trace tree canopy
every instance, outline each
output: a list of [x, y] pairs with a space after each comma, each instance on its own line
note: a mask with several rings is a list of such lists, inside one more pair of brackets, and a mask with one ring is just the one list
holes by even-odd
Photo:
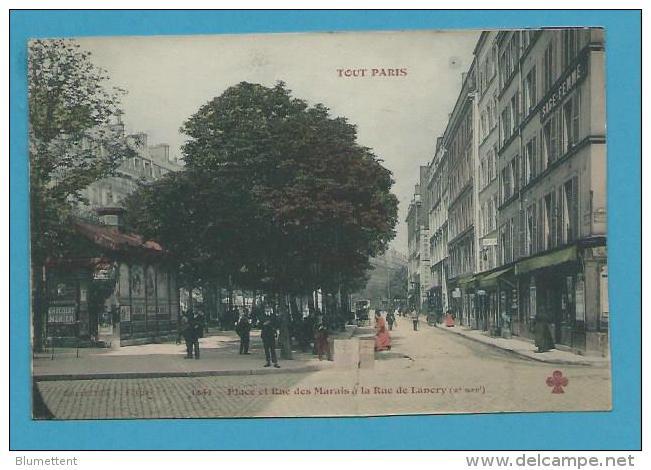
[[29, 147], [32, 250], [32, 262], [40, 265], [47, 256], [55, 256], [65, 251], [70, 227], [69, 218], [75, 203], [81, 199], [81, 192], [91, 183], [113, 172], [121, 159], [132, 154], [121, 132], [121, 127], [113, 125], [116, 117], [120, 115], [119, 99], [123, 91], [108, 86], [109, 75], [92, 63], [89, 52], [83, 50], [72, 40], [33, 40], [28, 47]]
[[142, 189], [130, 199], [128, 214], [132, 224], [143, 233], [156, 238], [187, 261], [189, 271], [201, 276], [230, 277], [243, 287], [251, 286], [273, 292], [302, 293], [319, 288], [334, 291], [343, 285], [355, 288], [364, 282], [370, 256], [381, 254], [395, 234], [394, 229], [397, 222], [397, 198], [390, 192], [393, 181], [390, 173], [370, 149], [357, 144], [356, 128], [344, 118], [331, 116], [328, 109], [320, 104], [312, 106], [294, 97], [282, 82], [271, 88], [242, 81], [206, 104], [185, 122], [181, 131], [189, 137], [183, 148], [186, 170]]

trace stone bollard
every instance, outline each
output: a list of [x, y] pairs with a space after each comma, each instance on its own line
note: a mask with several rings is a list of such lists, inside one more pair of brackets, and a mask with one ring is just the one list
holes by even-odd
[[359, 337], [359, 368], [364, 369], [369, 369], [374, 367], [375, 355], [375, 336], [366, 336], [364, 337]]
[[333, 359], [336, 367], [347, 368], [357, 368], [359, 361], [359, 345], [358, 347], [359, 340], [356, 338], [341, 339], [335, 338], [331, 344], [331, 350]]

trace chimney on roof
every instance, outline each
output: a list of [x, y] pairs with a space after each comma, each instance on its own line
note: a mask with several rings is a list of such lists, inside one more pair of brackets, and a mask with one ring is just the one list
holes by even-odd
[[122, 231], [124, 227], [124, 219], [125, 209], [118, 207], [101, 207], [96, 209], [96, 212], [100, 219], [100, 223], [106, 226], [113, 228], [118, 231]]

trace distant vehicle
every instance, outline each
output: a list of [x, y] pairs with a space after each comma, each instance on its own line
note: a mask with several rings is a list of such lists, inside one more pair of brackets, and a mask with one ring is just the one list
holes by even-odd
[[355, 314], [356, 320], [358, 325], [366, 324], [370, 324], [370, 310], [371, 304], [370, 300], [357, 300], [355, 303]]

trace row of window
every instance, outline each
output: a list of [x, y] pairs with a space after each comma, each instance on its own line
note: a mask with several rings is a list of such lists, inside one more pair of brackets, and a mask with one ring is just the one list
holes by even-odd
[[[558, 31], [549, 31], [544, 34], [550, 35], [550, 40], [543, 54], [542, 67], [542, 76], [543, 94], [547, 92], [559, 76], [561, 71], [569, 66], [579, 54], [582, 43], [582, 34], [590, 34], [586, 31], [577, 29], [566, 29]], [[515, 31], [511, 36], [502, 46], [499, 52], [499, 59], [498, 66], [500, 79], [499, 87], [502, 91], [517, 69], [518, 60], [528, 48], [537, 31]], [[535, 73], [531, 76], [536, 78]]]
[[497, 70], [497, 60], [498, 50], [496, 44], [491, 44], [491, 50], [486, 55], [485, 60], [479, 65], [478, 72], [478, 79], [479, 89], [481, 96], [484, 96], [492, 80], [496, 76]]
[[448, 240], [447, 231], [444, 230], [430, 239], [431, 263], [432, 266], [439, 262], [447, 257], [448, 248], [447, 246]]
[[482, 142], [497, 125], [498, 121], [497, 114], [497, 109], [498, 103], [497, 96], [493, 96], [487, 103], [486, 107], [480, 111], [480, 138]]
[[494, 181], [497, 176], [497, 146], [492, 146], [480, 160], [479, 169], [479, 190], [481, 191], [493, 181]]
[[517, 91], [510, 99], [501, 113], [501, 117], [500, 121], [501, 125], [501, 138], [500, 140], [503, 145], [512, 137], [517, 127], [520, 123], [521, 116], [519, 102], [520, 95]]
[[146, 177], [155, 178], [153, 179], [159, 178], [169, 171], [164, 168], [160, 167], [149, 160], [138, 157], [134, 157], [125, 162], [125, 164], [128, 169], [135, 170], [139, 174]]
[[473, 237], [469, 237], [462, 242], [463, 243], [456, 244], [449, 249], [449, 274], [451, 278], [473, 272], [474, 270], [475, 249]]
[[515, 217], [511, 218], [500, 226], [499, 234], [500, 260], [503, 265], [512, 262], [518, 254], [518, 241], [515, 237], [516, 231], [520, 231], [521, 236], [519, 240], [519, 256], [525, 257], [571, 243], [578, 238], [579, 222], [578, 177], [574, 176], [557, 188], [553, 188], [541, 198], [530, 202], [523, 210], [519, 217], [520, 227]]
[[513, 196], [518, 190], [544, 171], [552, 164], [559, 159], [580, 142], [580, 95], [577, 91], [568, 99], [565, 104], [554, 111], [548, 116], [538, 135], [529, 138], [523, 146], [524, 157], [521, 164], [519, 155], [514, 156], [503, 168], [500, 175], [501, 201], [503, 203]]
[[467, 196], [463, 197], [454, 207], [450, 208], [448, 215], [448, 225], [450, 233], [450, 239], [454, 239], [459, 234], [474, 224], [474, 208], [472, 194], [468, 192]]
[[473, 172], [472, 157], [472, 148], [469, 144], [465, 149], [462, 155], [460, 155], [460, 160], [454, 169], [452, 169], [449, 175], [449, 193], [450, 201], [454, 201], [464, 189], [471, 180]]
[[478, 232], [480, 237], [482, 237], [496, 229], [498, 202], [497, 194], [482, 203], [480, 207], [480, 216]]
[[448, 151], [448, 161], [452, 164], [458, 162], [455, 168], [449, 170], [449, 184], [450, 200], [454, 200], [472, 178], [473, 169], [471, 164], [472, 152], [473, 127], [472, 118], [473, 113], [468, 110], [462, 118], [460, 123], [451, 141]]
[[499, 61], [500, 91], [504, 88], [513, 74], [517, 70], [517, 66], [520, 55], [519, 32], [516, 31], [512, 33], [511, 37], [509, 39], [504, 45], [499, 54]]

